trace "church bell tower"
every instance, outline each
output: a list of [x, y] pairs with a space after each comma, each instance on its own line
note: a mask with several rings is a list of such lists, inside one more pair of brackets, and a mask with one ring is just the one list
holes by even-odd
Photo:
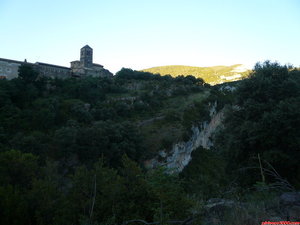
[[81, 48], [80, 58], [80, 62], [82, 62], [84, 67], [89, 68], [91, 68], [93, 64], [93, 49], [89, 46], [87, 45]]

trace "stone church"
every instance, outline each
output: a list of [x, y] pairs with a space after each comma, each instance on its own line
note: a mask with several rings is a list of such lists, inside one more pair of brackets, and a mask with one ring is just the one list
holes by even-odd
[[71, 63], [71, 67], [66, 67], [50, 64], [38, 62], [34, 63], [29, 63], [25, 60], [24, 62], [13, 60], [0, 58], [0, 79], [12, 79], [18, 77], [18, 68], [23, 64], [27, 64], [32, 66], [34, 70], [38, 72], [40, 76], [44, 76], [54, 78], [59, 78], [63, 79], [71, 77], [82, 77], [86, 76], [103, 77], [111, 77], [114, 75], [110, 71], [106, 70], [102, 65], [93, 63], [93, 49], [87, 45], [80, 49], [80, 60], [72, 61]]

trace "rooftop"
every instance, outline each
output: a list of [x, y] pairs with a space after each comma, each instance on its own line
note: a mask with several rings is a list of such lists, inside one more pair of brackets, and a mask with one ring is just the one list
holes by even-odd
[[11, 63], [16, 63], [21, 64], [25, 62], [20, 61], [7, 59], [3, 58], [0, 58], [0, 61], [5, 61]]
[[84, 45], [86, 46], [82, 47], [82, 49], [85, 48], [93, 49], [88, 45]]
[[49, 66], [58, 68], [63, 69], [71, 69], [69, 67], [65, 67], [51, 64], [44, 63], [38, 62], [35, 63], [42, 66]]

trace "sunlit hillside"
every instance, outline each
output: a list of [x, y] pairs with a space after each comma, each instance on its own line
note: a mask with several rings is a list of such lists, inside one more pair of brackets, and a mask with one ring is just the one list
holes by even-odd
[[198, 78], [202, 78], [205, 82], [213, 85], [232, 81], [240, 80], [248, 76], [250, 70], [241, 64], [236, 64], [231, 66], [224, 66], [202, 67], [197, 67], [177, 65], [165, 66], [155, 67], [143, 70], [143, 71], [152, 73], [157, 74], [166, 75], [170, 75], [174, 77], [181, 75], [187, 76], [188, 75], [192, 75]]

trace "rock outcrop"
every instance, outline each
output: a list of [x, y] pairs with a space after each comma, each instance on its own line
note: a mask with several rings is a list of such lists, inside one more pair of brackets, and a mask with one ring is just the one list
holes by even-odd
[[216, 111], [217, 103], [215, 103], [211, 106], [210, 113], [210, 121], [206, 121], [198, 125], [194, 125], [191, 129], [192, 131], [192, 135], [190, 139], [186, 142], [181, 142], [174, 144], [170, 151], [163, 150], [159, 152], [159, 156], [146, 162], [145, 164], [147, 168], [154, 168], [158, 166], [165, 166], [172, 172], [181, 172], [188, 163], [192, 160], [191, 155], [194, 150], [201, 146], [204, 148], [208, 149], [213, 146], [211, 139], [212, 135], [216, 129], [221, 123], [223, 116], [223, 111], [218, 112]]

